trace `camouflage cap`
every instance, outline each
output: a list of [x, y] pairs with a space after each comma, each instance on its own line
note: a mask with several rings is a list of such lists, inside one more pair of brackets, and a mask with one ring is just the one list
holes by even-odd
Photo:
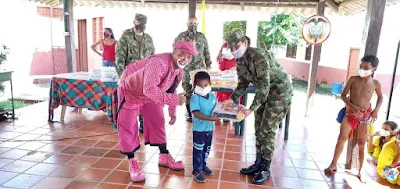
[[227, 43], [229, 49], [230, 48], [236, 46], [238, 42], [239, 43], [242, 40], [244, 36], [241, 30], [239, 29], [238, 29], [234, 31], [229, 35], [225, 38], [225, 39]]
[[135, 20], [136, 20], [144, 24], [148, 23], [147, 22], [147, 16], [146, 16], [142, 14], [137, 13], [135, 16]]

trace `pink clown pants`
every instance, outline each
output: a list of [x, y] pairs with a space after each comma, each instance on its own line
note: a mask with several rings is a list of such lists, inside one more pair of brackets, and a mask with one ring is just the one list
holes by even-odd
[[124, 103], [119, 111], [117, 125], [118, 123], [118, 132], [120, 149], [121, 153], [127, 154], [128, 153], [132, 153], [136, 151], [140, 148], [140, 144], [138, 130], [138, 123], [137, 118], [140, 111], [143, 116], [144, 126], [144, 140], [145, 144], [149, 144], [153, 146], [157, 146], [161, 144], [166, 144], [165, 121], [163, 109], [163, 105], [152, 102], [148, 102], [140, 104], [130, 102], [126, 99], [125, 103]]

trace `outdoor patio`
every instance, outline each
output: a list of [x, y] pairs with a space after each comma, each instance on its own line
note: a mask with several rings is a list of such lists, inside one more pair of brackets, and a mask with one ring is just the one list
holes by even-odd
[[[304, 104], [305, 93], [296, 92], [293, 102], [289, 141], [284, 142], [281, 135], [277, 135], [276, 151], [272, 165], [272, 178], [264, 186], [256, 186], [251, 184], [251, 178], [239, 174], [239, 169], [252, 163], [255, 158], [255, 148], [254, 129], [252, 125], [253, 119], [247, 119], [248, 126], [244, 138], [234, 136], [234, 126], [217, 124], [214, 136], [212, 152], [208, 161], [209, 167], [214, 170], [214, 175], [208, 178], [207, 183], [201, 185], [191, 180], [191, 164], [192, 142], [191, 125], [185, 123], [183, 114], [184, 110], [180, 108], [177, 124], [173, 126], [167, 126], [169, 151], [176, 159], [183, 160], [186, 166], [185, 171], [178, 172], [158, 167], [158, 148], [143, 145], [135, 156], [140, 160], [142, 168], [146, 174], [146, 182], [141, 184], [130, 183], [127, 164], [124, 156], [119, 153], [116, 134], [108, 122], [106, 115], [102, 112], [83, 111], [82, 115], [67, 110], [65, 124], [57, 123], [51, 124], [47, 123], [48, 111], [48, 102], [44, 102], [21, 109], [17, 111], [19, 119], [11, 123], [2, 123], [0, 127], [0, 138], [7, 141], [0, 142], [0, 188], [30, 188], [41, 189], [74, 188], [78, 189], [93, 188], [105, 188], [109, 189], [126, 188], [208, 188], [239, 188], [307, 188], [384, 188], [388, 183], [376, 176], [374, 164], [366, 163], [365, 168], [367, 179], [367, 184], [361, 184], [354, 175], [346, 173], [340, 168], [334, 177], [324, 176], [323, 169], [329, 165], [338, 132], [338, 125], [334, 121], [335, 113], [317, 114], [320, 109], [326, 107], [327, 103], [316, 103], [312, 116], [306, 120], [303, 116]], [[89, 135], [104, 135], [89, 138], [48, 141], [61, 138], [84, 137]], [[334, 97], [316, 96], [316, 102], [326, 101]], [[337, 103], [333, 104], [328, 104], [333, 113], [342, 105]], [[55, 120], [59, 120], [61, 108], [57, 108]], [[341, 160], [342, 164], [345, 158], [343, 154]]]

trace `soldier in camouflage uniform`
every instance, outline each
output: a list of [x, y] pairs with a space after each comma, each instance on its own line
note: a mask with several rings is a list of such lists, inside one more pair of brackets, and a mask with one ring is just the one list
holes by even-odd
[[250, 83], [254, 85], [256, 89], [256, 93], [249, 110], [244, 111], [244, 114], [249, 115], [254, 111], [255, 117], [255, 129], [257, 157], [255, 163], [249, 167], [241, 169], [241, 173], [247, 175], [254, 175], [253, 184], [261, 184], [266, 182], [270, 176], [270, 165], [274, 150], [275, 144], [275, 134], [280, 122], [283, 120], [289, 109], [291, 104], [291, 99], [293, 95], [293, 88], [290, 76], [279, 64], [273, 55], [261, 49], [249, 47], [247, 40], [240, 30], [236, 30], [226, 38], [228, 45], [237, 62], [237, 72], [239, 80], [238, 86], [233, 93], [231, 99], [225, 100], [226, 105], [236, 102], [243, 95]]
[[187, 31], [180, 33], [175, 39], [173, 45], [178, 41], [181, 40], [189, 41], [193, 42], [198, 52], [197, 56], [193, 57], [191, 63], [184, 68], [184, 74], [182, 82], [182, 86], [186, 93], [186, 100], [187, 98], [186, 105], [188, 117], [187, 115], [187, 121], [192, 121], [190, 109], [190, 102], [191, 96], [193, 92], [193, 86], [190, 82], [190, 72], [197, 69], [210, 69], [211, 63], [210, 55], [209, 50], [207, 39], [203, 33], [197, 31], [198, 22], [196, 17], [189, 17], [187, 25], [188, 27]]
[[[148, 33], [144, 33], [147, 21], [147, 17], [142, 14], [136, 14], [134, 21], [134, 27], [130, 29], [125, 30], [117, 44], [116, 51], [116, 70], [119, 76], [120, 76], [125, 69], [128, 64], [137, 62], [137, 61], [153, 54], [154, 54], [154, 46], [152, 38]], [[143, 116], [139, 115], [140, 126], [139, 131], [143, 134]]]

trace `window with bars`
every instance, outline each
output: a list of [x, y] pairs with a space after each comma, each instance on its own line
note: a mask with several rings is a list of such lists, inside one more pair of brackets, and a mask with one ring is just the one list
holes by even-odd
[[[93, 43], [97, 42], [98, 41], [103, 38], [104, 29], [103, 24], [104, 17], [95, 17], [97, 18], [92, 18], [92, 35]], [[100, 46], [96, 46], [96, 47], [99, 51], [101, 47]]]
[[297, 46], [298, 45], [289, 46], [288, 44], [286, 51], [286, 56], [287, 58], [291, 58], [295, 59], [296, 58]]
[[312, 50], [312, 45], [308, 45], [306, 49], [305, 56], [305, 60], [311, 60]]

